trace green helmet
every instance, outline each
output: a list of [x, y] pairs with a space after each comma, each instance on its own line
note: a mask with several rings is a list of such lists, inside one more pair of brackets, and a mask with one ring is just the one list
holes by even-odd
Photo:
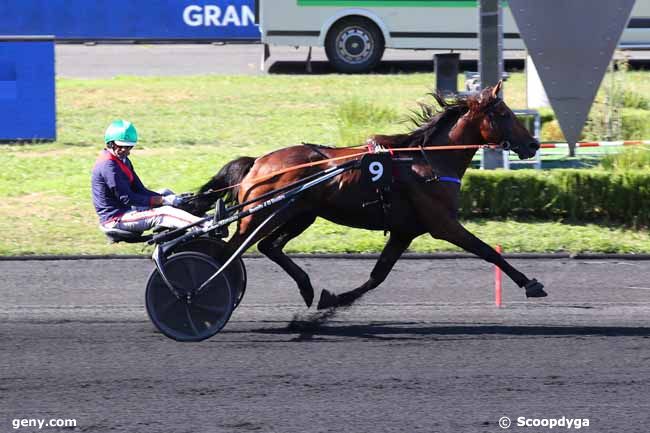
[[135, 146], [138, 138], [136, 130], [132, 123], [125, 120], [116, 120], [111, 123], [106, 130], [105, 135], [105, 143], [108, 143], [112, 141], [119, 146], [127, 146], [131, 147]]

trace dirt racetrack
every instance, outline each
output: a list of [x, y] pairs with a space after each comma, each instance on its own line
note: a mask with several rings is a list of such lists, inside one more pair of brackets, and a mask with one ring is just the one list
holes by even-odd
[[[650, 262], [615, 260], [513, 260], [523, 272], [544, 282], [550, 297], [529, 302], [511, 282], [505, 282], [504, 308], [496, 309], [492, 302], [492, 267], [480, 260], [401, 260], [387, 281], [357, 305], [331, 314], [304, 310], [294, 284], [271, 261], [255, 258], [246, 260], [249, 277], [248, 294], [222, 333], [200, 344], [179, 344], [155, 333], [143, 307], [143, 287], [152, 263], [140, 260], [0, 261], [0, 321], [0, 431], [28, 432], [29, 428], [12, 429], [13, 419], [76, 419], [76, 429], [43, 428], [39, 431], [148, 432], [499, 432], [499, 418], [507, 415], [512, 421], [511, 431], [566, 431], [567, 427], [518, 427], [516, 419], [589, 419], [585, 432], [647, 432], [650, 408]], [[374, 263], [368, 260], [300, 259], [317, 287], [339, 292], [363, 282]]]

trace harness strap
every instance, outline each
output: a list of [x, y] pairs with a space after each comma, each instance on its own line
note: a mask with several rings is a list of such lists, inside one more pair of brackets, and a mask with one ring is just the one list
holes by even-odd
[[432, 175], [433, 176], [425, 181], [427, 182], [436, 181], [440, 179], [440, 177], [436, 175], [435, 171], [430, 159], [429, 158], [424, 149], [424, 145], [420, 145], [419, 148], [424, 159], [431, 170]]
[[318, 146], [320, 145], [311, 143], [303, 142], [302, 144], [305, 146], [310, 148], [311, 150], [320, 155], [325, 159], [329, 159], [328, 155], [327, 155], [317, 148], [320, 147]]
[[[369, 153], [368, 150], [361, 150], [368, 147], [366, 145], [361, 147], [357, 147], [360, 151], [358, 153], [301, 164], [293, 166], [256, 178], [249, 180], [252, 182], [262, 182], [268, 180], [285, 173], [303, 168], [316, 166], [332, 162], [355, 158]], [[436, 146], [412, 148], [394, 148], [390, 150], [393, 152], [419, 152], [423, 150], [441, 151], [444, 150], [461, 150], [487, 148], [496, 148], [500, 146], [496, 145], [450, 145], [448, 146]], [[239, 184], [232, 185], [219, 189], [209, 191], [209, 193], [225, 191], [239, 186], [243, 183], [237, 183]], [[355, 148], [347, 148], [351, 149]]]
[[455, 177], [442, 176], [437, 178], [437, 180], [441, 182], [447, 182], [456, 183], [460, 185], [461, 184], [461, 180], [460, 179]]
[[[263, 182], [285, 173], [297, 170], [302, 168], [306, 168], [321, 165], [327, 163], [349, 159], [352, 159], [366, 154], [369, 152], [361, 152], [329, 159], [311, 162], [285, 168], [272, 173], [249, 180], [249, 181], [254, 183]], [[243, 183], [241, 182], [237, 184], [214, 190], [210, 190], [209, 193], [225, 191], [239, 186]]]
[[368, 150], [368, 153], [376, 153], [385, 152], [387, 151], [393, 158], [395, 155], [394, 150], [389, 146], [386, 147], [378, 143], [377, 142], [374, 138], [371, 138], [366, 141], [366, 146]]

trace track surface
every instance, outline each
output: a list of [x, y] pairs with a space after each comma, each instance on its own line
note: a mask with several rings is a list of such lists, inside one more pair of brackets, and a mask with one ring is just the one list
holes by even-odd
[[[260, 68], [263, 46], [259, 44], [234, 44], [222, 45], [200, 44], [191, 45], [175, 44], [148, 45], [144, 44], [103, 44], [93, 45], [67, 44], [56, 44], [56, 71], [58, 77], [75, 78], [108, 78], [123, 75], [152, 76], [180, 76], [216, 74], [258, 75], [263, 73]], [[387, 74], [421, 72], [433, 72], [433, 57], [435, 53], [445, 53], [449, 51], [419, 50], [404, 50], [386, 49], [382, 62], [375, 72]], [[269, 73], [292, 74], [304, 74], [308, 49], [304, 47], [297, 49], [290, 47], [271, 47], [271, 56], [265, 64]], [[326, 57], [323, 48], [313, 48], [313, 73], [326, 74], [335, 72], [326, 62]], [[650, 51], [626, 51], [631, 67], [647, 67], [650, 62]], [[511, 63], [517, 69], [522, 70], [525, 51], [504, 51], [504, 58], [507, 68]], [[477, 61], [477, 51], [460, 51], [463, 61]], [[476, 70], [475, 62], [471, 64], [470, 69]]]
[[[148, 260], [105, 260], [0, 262], [0, 367], [0, 432], [12, 431], [11, 420], [22, 418], [76, 418], [78, 432], [498, 432], [500, 416], [539, 418], [589, 418], [588, 432], [647, 432], [650, 407], [650, 261], [515, 260], [515, 267], [544, 282], [551, 296], [541, 301], [526, 301], [520, 290], [507, 280], [504, 290], [505, 307], [499, 310], [492, 305], [493, 270], [479, 260], [401, 260], [387, 282], [355, 306], [332, 315], [306, 311], [292, 282], [273, 264], [264, 259], [247, 259], [249, 286], [247, 296], [222, 333], [201, 344], [179, 344], [155, 333], [143, 307], [143, 287], [151, 265]], [[316, 286], [339, 291], [363, 282], [374, 262], [367, 260], [300, 259]], [[511, 431], [543, 432], [550, 429], [513, 427]]]
[[[262, 75], [261, 65], [263, 44], [229, 44], [225, 45], [197, 44], [192, 45], [176, 44], [147, 45], [143, 44], [105, 44], [91, 45], [69, 44], [56, 44], [56, 66], [57, 76], [71, 78], [107, 78], [121, 75], [154, 76], [183, 76], [213, 74]], [[433, 72], [433, 53], [449, 51], [424, 51], [387, 49], [382, 64], [376, 72], [383, 73], [394, 73], [398, 70], [405, 72]], [[271, 56], [265, 64], [270, 73], [305, 74], [308, 48], [271, 47]], [[331, 73], [335, 72], [326, 63], [326, 57], [323, 48], [313, 48], [313, 73]], [[524, 59], [523, 51], [505, 52], [506, 59]], [[463, 51], [463, 59], [477, 59], [477, 52]]]

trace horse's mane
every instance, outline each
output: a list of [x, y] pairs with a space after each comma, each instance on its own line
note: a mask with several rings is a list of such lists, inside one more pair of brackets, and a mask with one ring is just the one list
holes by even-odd
[[[409, 132], [404, 134], [386, 135], [374, 135], [368, 140], [380, 145], [397, 148], [404, 147], [413, 147], [431, 143], [431, 139], [438, 133], [454, 125], [470, 108], [470, 104], [477, 102], [481, 99], [474, 96], [444, 96], [438, 92], [432, 92], [428, 94], [436, 100], [433, 104], [418, 103], [420, 111], [412, 111], [406, 122], [410, 122], [415, 127]], [[327, 150], [337, 148], [332, 146], [304, 142], [301, 144], [309, 147], [318, 153], [320, 149]]]
[[426, 143], [430, 143], [432, 138], [438, 133], [455, 124], [461, 116], [465, 114], [470, 108], [470, 103], [469, 98], [464, 96], [448, 97], [444, 97], [439, 92], [429, 93], [435, 99], [435, 103], [431, 104], [419, 103], [420, 111], [413, 111], [408, 119], [415, 127], [410, 133], [391, 135], [382, 135], [373, 137], [382, 145], [399, 148], [400, 147], [411, 147], [423, 145]]

